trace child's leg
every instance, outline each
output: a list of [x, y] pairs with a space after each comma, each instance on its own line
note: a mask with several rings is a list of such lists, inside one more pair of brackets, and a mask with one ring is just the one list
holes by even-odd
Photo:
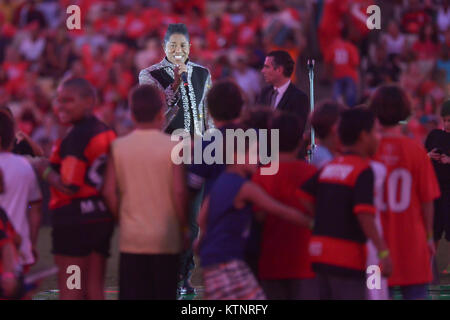
[[87, 299], [92, 300], [104, 300], [104, 287], [105, 283], [106, 261], [109, 255], [110, 245], [110, 241], [114, 230], [114, 226], [112, 222], [105, 222], [103, 223], [98, 223], [88, 224], [84, 226], [85, 233], [88, 238], [87, 246], [89, 249], [87, 277]]
[[104, 255], [94, 252], [88, 256], [87, 261], [87, 279], [86, 283], [87, 289], [87, 300], [104, 300], [104, 288], [106, 265], [106, 258]]
[[[58, 286], [60, 295], [59, 296], [59, 300], [82, 300], [86, 298], [87, 270], [87, 257], [74, 257], [58, 255], [54, 255], [55, 263], [58, 267]], [[69, 266], [78, 266], [80, 269], [80, 280], [81, 288], [69, 288], [68, 284], [73, 284], [73, 280], [68, 278], [76, 274], [74, 273], [67, 273]]]

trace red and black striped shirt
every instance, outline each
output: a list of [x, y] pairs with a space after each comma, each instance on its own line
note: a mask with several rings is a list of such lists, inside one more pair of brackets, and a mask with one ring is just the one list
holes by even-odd
[[370, 165], [370, 160], [354, 155], [344, 155], [337, 158], [327, 164], [324, 168], [305, 183], [298, 192], [299, 197], [311, 200], [316, 202], [315, 222], [309, 248], [314, 271], [330, 273], [342, 276], [353, 276], [364, 277], [366, 265], [366, 243], [367, 239], [357, 219], [357, 213], [375, 213], [374, 200], [374, 174]]

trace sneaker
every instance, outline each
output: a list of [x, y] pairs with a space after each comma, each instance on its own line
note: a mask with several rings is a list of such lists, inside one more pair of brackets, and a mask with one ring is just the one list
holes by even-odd
[[182, 286], [178, 287], [178, 294], [181, 295], [196, 295], [197, 293], [196, 289], [191, 285], [189, 281], [185, 281]]

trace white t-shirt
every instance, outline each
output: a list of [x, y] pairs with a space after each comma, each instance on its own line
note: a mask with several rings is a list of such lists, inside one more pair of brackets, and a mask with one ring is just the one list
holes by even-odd
[[4, 179], [4, 193], [0, 194], [0, 205], [6, 212], [16, 232], [21, 236], [22, 240], [20, 248], [21, 258], [21, 263], [25, 265], [34, 263], [34, 259], [32, 251], [28, 218], [28, 208], [30, 202], [38, 201], [42, 198], [40, 189], [36, 175], [31, 165], [24, 157], [6, 152], [0, 152], [0, 167], [3, 173]]

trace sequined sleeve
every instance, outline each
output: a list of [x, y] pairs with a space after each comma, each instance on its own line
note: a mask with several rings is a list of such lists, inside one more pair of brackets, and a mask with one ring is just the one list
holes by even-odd
[[180, 93], [178, 89], [175, 93], [173, 90], [171, 86], [169, 85], [165, 90], [161, 85], [151, 74], [146, 68], [139, 73], [139, 84], [141, 85], [145, 84], [156, 85], [160, 90], [164, 91], [165, 96], [167, 105], [169, 107], [176, 105], [176, 104], [180, 98]]

